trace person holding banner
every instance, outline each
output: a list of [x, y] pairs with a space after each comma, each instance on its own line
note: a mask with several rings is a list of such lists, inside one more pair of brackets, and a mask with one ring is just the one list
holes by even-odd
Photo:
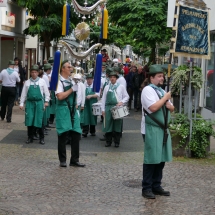
[[[149, 85], [144, 87], [141, 96], [141, 100], [143, 111], [141, 126], [141, 132], [143, 136], [144, 142], [144, 158], [143, 169], [142, 192], [142, 196], [149, 199], [155, 199], [155, 195], [169, 196], [170, 192], [164, 190], [161, 186], [161, 182], [163, 174], [163, 169], [165, 165], [165, 162], [172, 160], [172, 152], [171, 137], [168, 129], [167, 128], [167, 116], [166, 118], [167, 111], [174, 112], [174, 107], [169, 100], [171, 97], [171, 92], [166, 93], [161, 87], [163, 83], [164, 79], [163, 70], [161, 65], [151, 65], [148, 73], [149, 77]], [[170, 118], [170, 114], [168, 114], [169, 119]]]
[[87, 137], [89, 131], [91, 135], [91, 136], [95, 136], [95, 132], [96, 132], [95, 126], [97, 125], [97, 116], [94, 116], [92, 112], [92, 104], [96, 103], [99, 97], [99, 93], [97, 93], [93, 92], [93, 77], [90, 73], [86, 78], [87, 79], [86, 88], [86, 98], [85, 102], [83, 126], [83, 130], [82, 137]]
[[39, 133], [40, 141], [39, 143], [43, 145], [45, 144], [44, 139], [44, 132], [42, 124], [43, 122], [43, 117], [45, 109], [49, 105], [50, 95], [48, 89], [44, 80], [38, 77], [39, 73], [39, 68], [37, 65], [33, 65], [30, 70], [30, 72], [31, 78], [25, 82], [22, 92], [20, 102], [20, 109], [24, 111], [24, 103], [26, 99], [25, 114], [25, 125], [27, 126], [28, 130], [28, 140], [25, 142], [28, 144], [33, 142], [34, 131], [35, 127], [38, 128]]
[[57, 89], [55, 93], [57, 98], [56, 111], [56, 128], [58, 136], [58, 154], [60, 162], [60, 167], [67, 167], [66, 160], [67, 159], [66, 152], [66, 146], [68, 139], [71, 143], [71, 151], [70, 166], [80, 167], [84, 167], [86, 165], [79, 162], [79, 146], [80, 136], [82, 132], [80, 125], [80, 117], [79, 113], [76, 108], [76, 93], [78, 89], [78, 84], [73, 84], [70, 78], [71, 72], [71, 64], [68, 60], [64, 60], [61, 64], [60, 80], [58, 81], [58, 85]]
[[114, 120], [112, 116], [111, 109], [115, 106], [122, 106], [126, 104], [124, 103], [128, 103], [129, 97], [126, 90], [124, 86], [116, 82], [118, 77], [117, 73], [115, 72], [110, 68], [108, 69], [113, 71], [109, 74], [110, 81], [111, 83], [104, 88], [104, 90], [102, 98], [102, 114], [104, 118], [103, 128], [103, 132], [106, 132], [105, 136], [106, 138], [106, 143], [105, 147], [110, 147], [112, 143], [112, 138], [114, 138], [115, 147], [119, 147], [120, 141], [120, 134], [122, 126], [122, 119], [116, 119]]

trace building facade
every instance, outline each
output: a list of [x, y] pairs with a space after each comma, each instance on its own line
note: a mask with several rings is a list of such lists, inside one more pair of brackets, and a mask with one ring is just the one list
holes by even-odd
[[25, 9], [18, 6], [15, 1], [10, 1], [2, 0], [0, 4], [0, 58], [0, 68], [1, 70], [7, 67], [9, 59], [10, 60], [15, 58], [13, 57], [17, 57], [20, 58], [22, 62], [23, 60], [23, 64], [25, 64], [25, 36], [22, 31], [26, 28], [26, 17], [25, 19], [26, 14]]

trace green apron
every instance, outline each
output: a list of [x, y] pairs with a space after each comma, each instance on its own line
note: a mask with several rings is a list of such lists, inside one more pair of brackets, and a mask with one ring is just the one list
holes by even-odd
[[[94, 116], [92, 112], [92, 104], [96, 103], [97, 102], [97, 98], [92, 98], [90, 99], [85, 99], [85, 107], [83, 111], [82, 110], [83, 114], [83, 125], [97, 125], [97, 116]], [[95, 95], [95, 92], [92, 91], [92, 88], [88, 87], [87, 87], [85, 91], [86, 92], [86, 96], [91, 95]]]
[[41, 128], [42, 126], [43, 117], [44, 111], [44, 104], [43, 97], [41, 93], [39, 85], [30, 85], [28, 90], [26, 103], [25, 112], [25, 126], [33, 126]]
[[51, 95], [50, 108], [50, 114], [55, 114], [56, 108], [56, 100], [55, 91], [51, 91]]
[[[105, 114], [104, 121], [102, 129], [103, 132], [113, 132], [113, 131], [117, 132], [121, 132], [122, 120], [123, 119], [118, 119], [114, 120], [112, 116], [111, 109], [113, 107], [118, 103], [115, 95], [114, 91], [110, 91], [108, 90], [106, 98], [105, 109]], [[109, 88], [110, 90], [110, 87]]]
[[[168, 131], [169, 136], [168, 137], [167, 143], [163, 144], [163, 140], [164, 132], [163, 128], [159, 127], [157, 123], [153, 121], [150, 117], [146, 115], [145, 118], [145, 132], [144, 153], [144, 164], [158, 164], [162, 162], [172, 161], [172, 145], [171, 138], [169, 130]], [[164, 116], [163, 112], [161, 107], [161, 109], [155, 112], [150, 114], [160, 122], [164, 125]], [[170, 119], [170, 114], [168, 114], [169, 117], [168, 122]]]
[[[74, 116], [73, 123], [72, 122], [69, 108], [65, 99], [63, 100], [58, 100], [57, 98], [56, 109], [56, 128], [58, 135], [68, 131], [73, 131], [77, 132], [81, 134], [82, 132], [80, 125], [80, 115], [79, 110], [76, 109], [76, 107], [75, 108], [75, 112]], [[70, 104], [70, 105], [72, 111], [73, 107], [74, 93], [73, 93], [69, 95], [68, 100]], [[65, 86], [65, 91], [69, 90], [71, 87], [72, 86], [67, 86], [66, 88]], [[76, 101], [75, 104], [76, 105]]]

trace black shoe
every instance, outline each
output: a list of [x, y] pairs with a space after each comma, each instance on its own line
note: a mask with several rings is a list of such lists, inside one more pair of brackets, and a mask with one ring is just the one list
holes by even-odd
[[111, 143], [106, 143], [105, 147], [110, 147], [111, 145]]
[[82, 135], [83, 137], [87, 137], [87, 133], [83, 133]]
[[91, 136], [96, 136], [95, 133], [91, 133]]
[[7, 120], [7, 123], [11, 123], [11, 120]]
[[43, 145], [45, 144], [44, 139], [40, 139], [39, 143]]
[[35, 134], [33, 137], [33, 140], [38, 140], [39, 138], [39, 136], [38, 138]]
[[85, 164], [83, 164], [79, 162], [73, 162], [69, 164], [71, 165], [69, 166], [81, 167], [85, 167]]
[[170, 196], [170, 192], [168, 191], [166, 191], [162, 188], [158, 189], [153, 189], [152, 192], [156, 195], [166, 196]]
[[33, 143], [33, 138], [27, 138], [29, 139], [25, 142], [28, 143], [26, 144]]
[[67, 166], [66, 162], [60, 162], [60, 167], [67, 167]]
[[1, 118], [1, 121], [4, 121], [4, 118]]
[[44, 135], [48, 135], [48, 132], [44, 130]]
[[119, 146], [119, 144], [117, 143], [115, 143], [115, 147], [118, 148]]
[[150, 190], [142, 190], [142, 196], [148, 199], [155, 199], [155, 197], [154, 193]]

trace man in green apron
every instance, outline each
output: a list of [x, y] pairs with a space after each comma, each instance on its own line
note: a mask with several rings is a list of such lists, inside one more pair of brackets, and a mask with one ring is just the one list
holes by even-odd
[[161, 187], [161, 183], [165, 162], [172, 161], [172, 152], [171, 137], [168, 129], [167, 128], [168, 122], [170, 118], [170, 112], [174, 111], [174, 107], [169, 100], [171, 97], [171, 92], [166, 93], [161, 87], [164, 80], [164, 76], [163, 71], [161, 65], [151, 65], [149, 71], [149, 85], [144, 88], [141, 95], [141, 101], [143, 109], [143, 113], [141, 127], [141, 133], [143, 134], [144, 142], [144, 157], [143, 170], [142, 193], [143, 197], [150, 199], [154, 199], [156, 195], [170, 196], [170, 192], [165, 190]]
[[[105, 83], [107, 80], [108, 75], [107, 74], [106, 70], [107, 66], [106, 62], [102, 62], [102, 67], [101, 82], [100, 97], [101, 99], [102, 97], [103, 92], [105, 85], [106, 87]], [[103, 122], [103, 117], [101, 114], [101, 118], [100, 122]]]
[[[106, 78], [104, 79], [102, 79], [101, 84], [100, 96], [102, 99], [103, 92], [105, 87], [110, 84], [109, 75], [112, 71], [113, 73], [113, 69], [111, 67], [107, 67], [106, 70]], [[105, 133], [101, 139], [100, 137], [100, 141], [106, 141], [106, 138]], [[102, 118], [101, 122], [103, 122], [103, 116], [101, 116]]]
[[93, 78], [92, 74], [90, 74], [86, 76], [86, 81], [87, 79], [85, 94], [86, 95], [85, 106], [83, 112], [83, 116], [84, 120], [83, 125], [83, 131], [82, 135], [83, 137], [87, 137], [89, 130], [91, 134], [91, 136], [95, 136], [95, 131], [96, 133], [95, 127], [97, 124], [97, 116], [94, 116], [92, 112], [92, 104], [96, 103], [98, 99], [99, 95], [97, 93], [93, 92]]
[[[47, 109], [47, 122], [45, 124], [45, 130], [52, 130], [48, 128], [54, 128], [54, 126], [50, 126], [49, 124], [52, 124], [54, 119], [56, 104], [56, 102], [55, 91], [50, 91], [50, 96], [49, 107]], [[49, 64], [44, 64], [44, 73], [43, 78], [45, 81], [49, 89], [50, 85], [50, 81], [52, 79], [48, 76], [51, 74], [52, 67], [51, 64], [47, 63]]]
[[[103, 128], [103, 132], [106, 132], [105, 137], [106, 135], [106, 143], [105, 147], [110, 147], [112, 143], [112, 138], [114, 138], [115, 147], [119, 147], [120, 141], [120, 135], [122, 124], [122, 119], [116, 119], [114, 120], [112, 116], [111, 109], [115, 106], [121, 106], [125, 105], [128, 101], [129, 97], [126, 90], [124, 86], [116, 82], [118, 77], [117, 73], [113, 71], [109, 74], [110, 81], [111, 83], [104, 88], [104, 90], [102, 98], [102, 114], [104, 118]], [[110, 67], [109, 70], [113, 70]]]
[[[25, 111], [25, 124], [28, 128], [28, 140], [25, 142], [28, 144], [33, 142], [34, 129], [35, 127], [39, 129], [40, 144], [45, 144], [44, 139], [44, 131], [42, 125], [44, 112], [46, 107], [48, 106], [48, 104], [50, 97], [48, 89], [44, 80], [38, 77], [38, 74], [39, 68], [37, 65], [33, 65], [30, 70], [30, 75], [31, 75], [30, 79], [26, 81], [23, 87], [23, 88], [20, 101], [20, 109], [24, 111], [24, 103], [26, 100]], [[42, 96], [45, 95], [45, 98]]]
[[[52, 124], [53, 124], [55, 116], [56, 102], [55, 91], [50, 91], [51, 100], [50, 103], [50, 116], [48, 122], [48, 126], [47, 124], [46, 129], [49, 128], [54, 128], [54, 126], [49, 125]], [[50, 82], [51, 80], [52, 73], [52, 69], [54, 62], [54, 58], [52, 57], [51, 56], [48, 60], [48, 64], [46, 64], [50, 66], [48, 66], [48, 70], [44, 72], [48, 73], [47, 74]], [[46, 63], [44, 66], [44, 71], [45, 69], [45, 67]], [[51, 69], [50, 67], [51, 65]]]
[[68, 143], [68, 139], [71, 143], [71, 153], [70, 166], [82, 167], [86, 166], [79, 162], [79, 146], [80, 136], [82, 132], [80, 125], [80, 117], [79, 113], [76, 108], [76, 92], [78, 89], [78, 84], [72, 84], [72, 80], [69, 78], [71, 74], [71, 64], [68, 60], [64, 60], [61, 65], [61, 71], [60, 78], [57, 89], [55, 93], [57, 98], [56, 111], [56, 127], [58, 135], [58, 154], [60, 162], [60, 167], [67, 167], [66, 160], [66, 144]]

